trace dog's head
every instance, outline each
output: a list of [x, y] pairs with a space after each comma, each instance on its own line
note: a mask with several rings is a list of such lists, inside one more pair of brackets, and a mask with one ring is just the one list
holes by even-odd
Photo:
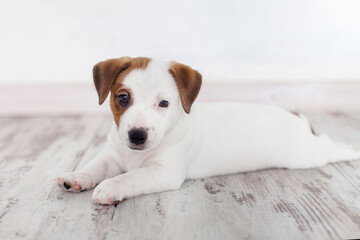
[[121, 57], [123, 58], [111, 59], [96, 64], [93, 69], [93, 74], [95, 86], [99, 97], [99, 104], [103, 104], [110, 91], [110, 104], [113, 117], [117, 127], [121, 142], [133, 150], [142, 150], [154, 148], [158, 146], [166, 132], [174, 125], [179, 117], [184, 113], [189, 114], [191, 107], [197, 96], [201, 86], [202, 76], [196, 71], [185, 65], [174, 62], [163, 62], [147, 58], [139, 58]]

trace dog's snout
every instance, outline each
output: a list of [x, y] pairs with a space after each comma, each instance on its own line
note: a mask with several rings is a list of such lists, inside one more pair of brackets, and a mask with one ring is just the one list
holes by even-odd
[[130, 142], [136, 145], [140, 145], [145, 143], [147, 139], [147, 133], [145, 129], [141, 128], [137, 129], [131, 129], [128, 134], [129, 134], [129, 138]]

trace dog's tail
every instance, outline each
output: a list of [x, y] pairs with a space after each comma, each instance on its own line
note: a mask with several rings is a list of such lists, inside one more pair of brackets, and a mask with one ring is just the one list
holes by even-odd
[[296, 167], [304, 167], [313, 166], [317, 165], [320, 166], [330, 162], [347, 161], [353, 160], [360, 159], [360, 150], [355, 149], [353, 146], [344, 143], [340, 143], [332, 140], [325, 134], [316, 134], [313, 129], [311, 125], [309, 120], [303, 115], [298, 113], [293, 113], [296, 115], [307, 125], [309, 129], [313, 134], [309, 136], [307, 144], [304, 145], [307, 146], [303, 149], [303, 153], [301, 157], [302, 160], [306, 159], [309, 161], [299, 161], [300, 165]]

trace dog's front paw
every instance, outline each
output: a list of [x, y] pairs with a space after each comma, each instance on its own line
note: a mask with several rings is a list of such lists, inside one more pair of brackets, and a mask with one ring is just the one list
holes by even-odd
[[82, 173], [74, 172], [70, 172], [72, 173], [67, 173], [63, 174], [59, 177], [56, 180], [59, 187], [65, 191], [79, 192], [81, 191], [88, 190], [94, 188], [95, 184], [94, 182], [89, 175]]
[[123, 194], [121, 194], [120, 189], [121, 187], [119, 182], [114, 179], [107, 179], [100, 183], [94, 190], [92, 197], [92, 199], [95, 203], [103, 205], [112, 205], [116, 204], [122, 200], [123, 200]]

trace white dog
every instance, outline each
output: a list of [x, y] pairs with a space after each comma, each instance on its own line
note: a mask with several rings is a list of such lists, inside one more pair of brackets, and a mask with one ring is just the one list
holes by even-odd
[[325, 135], [315, 136], [306, 118], [272, 106], [232, 102], [206, 103], [193, 103], [200, 89], [202, 77], [198, 72], [185, 65], [174, 62], [164, 62], [146, 58], [136, 58], [124, 57], [98, 63], [93, 70], [94, 81], [99, 97], [99, 104], [103, 103], [110, 91], [110, 103], [115, 123], [104, 148], [87, 166], [74, 172], [64, 174], [57, 179], [57, 184], [66, 191], [78, 192], [94, 188], [98, 184], [93, 193], [92, 200], [100, 204], [114, 204], [126, 198], [130, 198], [140, 195], [175, 189], [179, 188], [186, 178], [201, 178], [274, 167], [285, 168], [308, 168], [320, 166], [330, 162], [355, 159], [360, 157], [360, 153], [347, 145], [333, 142]]

